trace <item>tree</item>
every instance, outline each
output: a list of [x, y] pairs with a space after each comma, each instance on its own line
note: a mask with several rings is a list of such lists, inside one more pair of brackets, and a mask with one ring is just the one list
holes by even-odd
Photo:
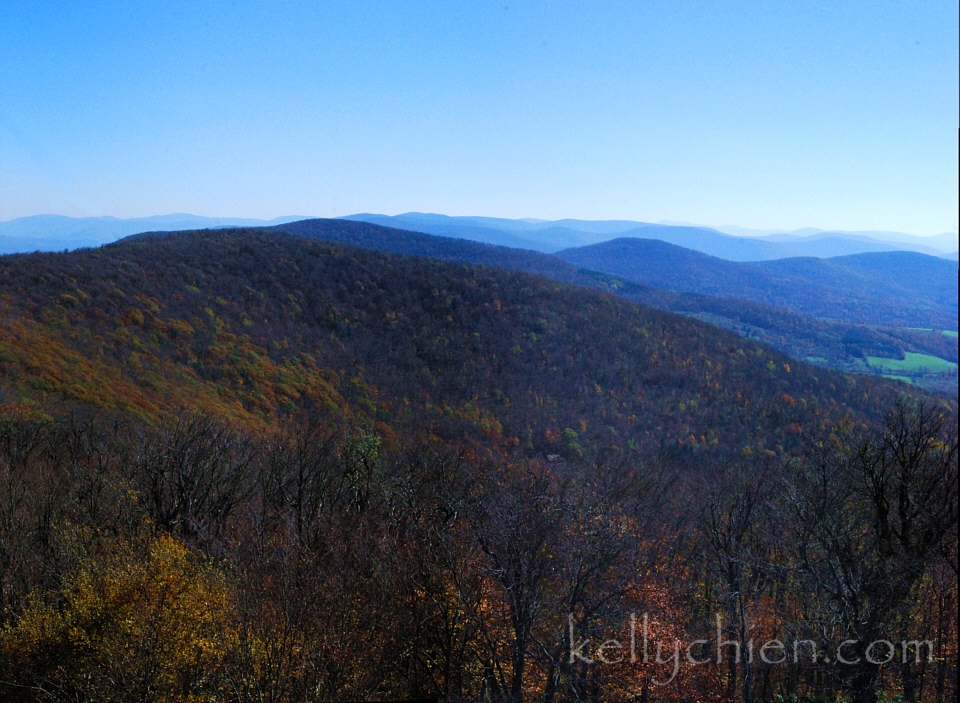
[[206, 700], [220, 686], [219, 672], [224, 649], [232, 637], [229, 624], [232, 600], [223, 575], [167, 535], [115, 543], [111, 550], [85, 557], [61, 587], [62, 602], [46, 601], [39, 592], [15, 624], [8, 625], [0, 634], [0, 690], [8, 697], [23, 695], [30, 701], [39, 693], [44, 700], [63, 701], [89, 700], [112, 701], [197, 701]]
[[724, 607], [728, 631], [738, 644], [737, 655], [728, 654], [727, 698], [733, 701], [736, 696], [738, 672], [742, 668], [740, 696], [744, 703], [753, 701], [753, 663], [747, 660], [746, 654], [757, 603], [768, 585], [768, 556], [765, 542], [772, 525], [768, 512], [769, 486], [766, 477], [767, 467], [748, 465], [718, 467], [715, 488], [708, 496], [700, 517], [701, 527], [713, 557], [710, 565], [721, 585], [720, 600]]
[[[957, 538], [957, 418], [929, 404], [898, 399], [880, 431], [855, 433], [799, 467], [788, 493], [797, 528], [792, 547], [803, 590], [819, 599], [820, 613], [809, 611], [807, 624], [810, 632], [833, 632], [833, 648], [843, 644], [842, 661], [833, 663], [832, 672], [854, 703], [876, 703], [881, 689], [884, 649], [877, 650], [875, 643], [889, 641], [898, 617], [909, 605], [913, 590], [927, 571], [951, 552], [951, 541]], [[909, 701], [916, 697], [911, 681], [904, 681], [904, 696]], [[890, 658], [897, 661], [907, 654], [899, 646]]]

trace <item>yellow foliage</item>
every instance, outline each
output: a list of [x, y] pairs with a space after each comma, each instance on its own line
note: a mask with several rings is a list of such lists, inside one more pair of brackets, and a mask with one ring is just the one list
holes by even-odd
[[129, 316], [132, 323], [139, 326], [143, 325], [145, 320], [145, 316], [141, 310], [137, 308], [131, 308], [129, 312]]
[[8, 671], [0, 671], [0, 678], [25, 686], [38, 686], [79, 690], [83, 699], [110, 700], [207, 701], [216, 671], [233, 636], [228, 621], [232, 603], [222, 575], [192, 555], [179, 541], [165, 535], [156, 537], [141, 545], [121, 544], [106, 554], [86, 557], [64, 583], [56, 604], [36, 596], [22, 615], [5, 628], [0, 639], [0, 661]]

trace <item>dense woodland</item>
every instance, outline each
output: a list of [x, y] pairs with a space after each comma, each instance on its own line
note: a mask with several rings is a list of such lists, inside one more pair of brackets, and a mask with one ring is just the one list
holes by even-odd
[[[858, 373], [877, 373], [866, 361], [869, 355], [903, 360], [905, 352], [923, 353], [957, 363], [957, 338], [901, 327], [930, 323], [949, 330], [957, 326], [957, 271], [949, 262], [907, 252], [866, 254], [823, 261], [809, 258], [743, 264], [726, 261], [666, 243], [643, 240], [618, 240], [549, 255], [533, 251], [383, 227], [362, 222], [331, 220], [306, 220], [279, 225], [274, 230], [383, 251], [502, 267], [609, 292], [636, 303], [701, 319], [772, 347], [798, 359], [809, 360], [835, 369]], [[914, 374], [911, 381], [925, 388], [956, 393], [957, 381], [955, 374]]]
[[[957, 399], [814, 367], [702, 322], [640, 306], [609, 294], [500, 268], [376, 252], [276, 231], [226, 230], [139, 237], [91, 251], [0, 257], [0, 698], [17, 701], [340, 701], [431, 697], [467, 701], [947, 701], [957, 694]], [[599, 647], [607, 640], [630, 641], [631, 614], [646, 623], [648, 658]], [[805, 655], [783, 662], [745, 653], [774, 640]], [[875, 665], [871, 642], [891, 641], [889, 661]]]

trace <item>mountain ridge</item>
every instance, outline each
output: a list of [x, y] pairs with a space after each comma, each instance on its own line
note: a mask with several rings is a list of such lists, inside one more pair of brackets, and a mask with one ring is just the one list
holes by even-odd
[[[707, 324], [531, 274], [365, 249], [277, 231], [229, 229], [145, 235], [102, 247], [65, 254], [18, 255], [0, 258], [0, 277], [8, 294], [2, 314], [0, 399], [32, 399], [49, 409], [51, 398], [146, 414], [175, 413], [177, 400], [249, 423], [270, 424], [297, 407], [328, 408], [379, 423], [415, 423], [452, 436], [467, 428], [480, 441], [485, 435], [534, 452], [570, 452], [574, 436], [593, 442], [607, 436], [623, 447], [631, 438], [649, 447], [710, 446], [718, 432], [725, 447], [752, 445], [756, 451], [790, 445], [791, 427], [835, 421], [849, 411], [868, 416], [895, 387], [879, 380], [858, 379], [811, 366]], [[124, 371], [114, 382], [103, 360], [114, 359]]]
[[[956, 294], [957, 270], [948, 260], [913, 252], [887, 252], [861, 254], [825, 259], [799, 257], [757, 262], [733, 262], [658, 240], [620, 238], [606, 242], [558, 252], [556, 256], [581, 267], [621, 276], [636, 282], [676, 291], [750, 300], [816, 317], [892, 326], [932, 326], [939, 329], [953, 329], [956, 324], [957, 305]], [[933, 290], [933, 295], [925, 295], [920, 285]], [[918, 266], [922, 271], [907, 275]]]
[[[812, 255], [823, 257], [872, 251], [911, 250], [949, 258], [957, 248], [957, 236], [949, 234], [928, 238], [885, 232], [843, 232], [813, 229], [780, 232], [771, 236], [733, 236], [726, 228], [620, 220], [596, 221], [571, 219], [547, 220], [460, 216], [411, 212], [393, 216], [365, 213], [350, 215], [338, 219], [360, 220], [404, 229], [552, 253], [560, 249], [596, 243], [636, 230], [634, 236], [660, 239], [731, 260], [748, 261]], [[300, 216], [287, 216], [266, 220], [173, 214], [141, 218], [122, 219], [111, 217], [78, 218], [56, 215], [38, 215], [0, 222], [0, 253], [23, 253], [36, 250], [53, 251], [101, 245], [128, 235], [146, 231], [198, 229], [234, 226], [269, 226], [308, 218]]]

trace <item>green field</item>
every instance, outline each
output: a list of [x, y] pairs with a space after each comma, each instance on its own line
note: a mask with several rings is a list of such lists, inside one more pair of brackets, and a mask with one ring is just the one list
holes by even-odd
[[885, 378], [897, 380], [904, 382], [908, 384], [914, 385], [914, 381], [909, 377], [901, 375], [893, 374], [880, 374]]
[[894, 373], [898, 372], [929, 373], [937, 373], [957, 369], [957, 364], [931, 355], [910, 352], [906, 352], [903, 360], [869, 356], [867, 358], [870, 366], [879, 369], [884, 372]]
[[933, 333], [936, 332], [944, 336], [952, 338], [958, 338], [958, 331], [954, 330], [934, 330], [933, 328], [913, 327], [903, 327], [902, 329], [911, 331], [924, 332], [929, 332]]

